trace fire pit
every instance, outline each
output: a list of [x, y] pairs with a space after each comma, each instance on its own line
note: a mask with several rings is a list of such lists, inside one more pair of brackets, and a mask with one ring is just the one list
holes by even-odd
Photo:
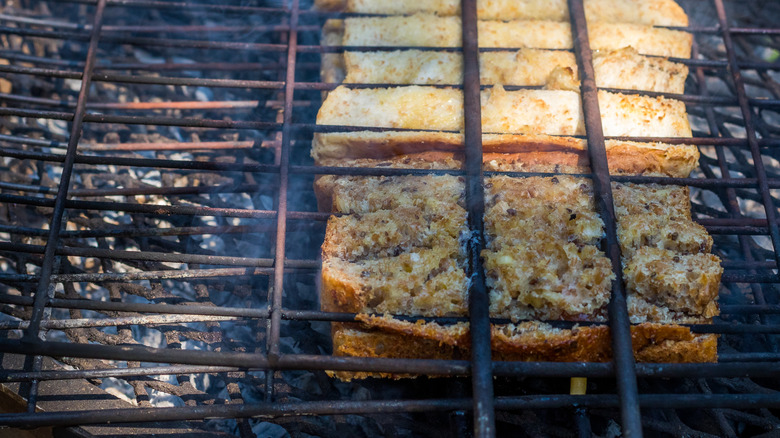
[[[245, 436], [470, 436], [514, 435], [547, 436], [631, 436], [643, 430], [647, 436], [752, 436], [777, 430], [780, 401], [778, 340], [780, 235], [775, 202], [780, 186], [780, 112], [778, 4], [770, 2], [680, 1], [693, 22], [694, 57], [678, 61], [690, 67], [684, 100], [695, 134], [683, 142], [701, 147], [700, 166], [691, 178], [611, 177], [617, 181], [683, 184], [693, 188], [693, 217], [712, 234], [725, 270], [720, 294], [721, 314], [714, 324], [690, 326], [697, 333], [720, 333], [718, 364], [633, 364], [626, 311], [618, 291], [610, 323], [620, 345], [614, 363], [491, 362], [489, 351], [476, 352], [471, 362], [332, 357], [329, 321], [353, 321], [355, 315], [319, 312], [317, 283], [320, 249], [328, 215], [317, 212], [312, 184], [316, 174], [404, 175], [405, 170], [314, 167], [309, 154], [313, 132], [350, 128], [317, 126], [314, 122], [323, 92], [336, 86], [319, 81], [321, 54], [344, 50], [319, 44], [323, 22], [340, 14], [314, 11], [309, 2], [289, 1], [13, 0], [0, 7], [0, 331], [2, 398], [0, 425], [25, 428], [56, 427], [76, 435], [192, 433]], [[477, 82], [475, 40], [464, 34], [467, 169], [453, 172], [468, 179], [471, 199], [479, 197], [481, 170]], [[369, 371], [447, 376], [399, 381], [372, 379], [347, 384], [327, 377], [325, 370]], [[489, 337], [485, 295], [477, 280], [470, 316], [475, 336]], [[605, 162], [593, 158], [594, 185], [608, 185]], [[570, 377], [588, 377], [587, 395], [570, 395]], [[474, 1], [464, 1], [464, 27], [475, 26]], [[580, 2], [572, 0], [573, 27], [585, 28]], [[577, 43], [578, 59], [589, 60], [590, 50]], [[585, 107], [594, 102], [595, 90], [584, 90]], [[590, 145], [605, 140], [589, 128]]]

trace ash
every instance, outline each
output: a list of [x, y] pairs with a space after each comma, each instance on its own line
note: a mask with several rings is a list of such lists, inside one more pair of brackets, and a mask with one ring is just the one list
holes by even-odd
[[[214, 208], [214, 215], [140, 213], [125, 209], [67, 208], [60, 246], [69, 249], [107, 249], [108, 256], [80, 256], [76, 250], [59, 255], [57, 274], [169, 272], [226, 268], [247, 268], [248, 274], [201, 278], [106, 281], [59, 281], [53, 291], [54, 298], [254, 309], [267, 309], [274, 278], [250, 270], [275, 256], [276, 220], [231, 213], [228, 208], [245, 212], [275, 210], [279, 203], [279, 174], [254, 170], [281, 161], [283, 89], [236, 86], [157, 84], [94, 80], [89, 89], [87, 113], [96, 116], [141, 116], [154, 118], [144, 123], [85, 123], [77, 151], [99, 163], [77, 162], [69, 191], [69, 200], [109, 202], [142, 206]], [[251, 46], [243, 48], [192, 48], [147, 44], [147, 38], [257, 44], [286, 44], [284, 12], [229, 12], [197, 8], [135, 8], [113, 5], [107, 8], [97, 58], [96, 74], [248, 81], [285, 81], [286, 52]], [[464, 379], [370, 380], [346, 383], [331, 379], [322, 371], [275, 371], [271, 377], [262, 371], [235, 371], [95, 379], [88, 381], [131, 406], [153, 407], [264, 403], [271, 390], [275, 402], [468, 397], [470, 382]], [[0, 294], [29, 298], [34, 294], [62, 169], [61, 163], [43, 154], [64, 155], [72, 123], [49, 116], [0, 117], [0, 194], [21, 197], [0, 201], [0, 248]], [[267, 353], [266, 320], [254, 318], [196, 318], [189, 322], [168, 322], [138, 313], [49, 308], [45, 320], [54, 323], [42, 332], [46, 340], [109, 345], [142, 345], [156, 348]], [[0, 33], [0, 63], [81, 73], [87, 54], [88, 34], [96, 8], [90, 4], [18, 0], [1, 4], [2, 26], [60, 32], [49, 38]], [[189, 424], [194, 430], [245, 437], [451, 436], [458, 412], [205, 420]], [[706, 410], [699, 414], [666, 409], [645, 411], [645, 426], [656, 435], [712, 436], [767, 431], [779, 422], [770, 410]], [[3, 74], [0, 80], [0, 106], [42, 111], [73, 112], [82, 82], [64, 75]], [[693, 190], [695, 218], [765, 217], [757, 190], [731, 189], [720, 191]], [[499, 433], [515, 436], [576, 436], [569, 410], [497, 412]], [[643, 392], [737, 393], [778, 391], [777, 384], [743, 379], [679, 379], [667, 382], [641, 381]], [[316, 321], [284, 320], [279, 341], [282, 354], [330, 355], [330, 324]], [[745, 137], [745, 129], [738, 107], [715, 108], [692, 104], [688, 106], [696, 136]], [[290, 219], [287, 224], [286, 260], [317, 262], [325, 222]], [[765, 235], [741, 236], [716, 234], [716, 248], [723, 260], [771, 260], [772, 244]], [[283, 309], [319, 310], [315, 269], [298, 269], [284, 276]], [[775, 285], [730, 284], [721, 291], [721, 304], [779, 303]], [[706, 69], [698, 77], [693, 70], [686, 88], [690, 93], [734, 97], [734, 86], [722, 71]], [[497, 395], [567, 392], [563, 381], [519, 378], [497, 380]], [[316, 212], [311, 174], [290, 174], [288, 211]], [[769, 335], [721, 337], [722, 353], [777, 351], [776, 339]], [[729, 4], [729, 13], [736, 25], [772, 27], [753, 21], [779, 15], [774, 3], [756, 1], [743, 8]], [[58, 357], [54, 368], [83, 370], [148, 367], [166, 364]], [[322, 99], [318, 90], [295, 91], [293, 123], [312, 123]], [[276, 123], [255, 129], [194, 127], [153, 123], [155, 118]], [[752, 97], [778, 98], [777, 71], [764, 72], [746, 71]], [[620, 437], [619, 412], [593, 409], [590, 413], [594, 436]], [[723, 148], [732, 176], [754, 178], [752, 157], [746, 148]], [[749, 36], [739, 45], [745, 59], [767, 59], [777, 55], [774, 44], [760, 36]], [[319, 53], [298, 52], [295, 80], [310, 83], [319, 81]], [[115, 164], [126, 158], [170, 160], [176, 163], [220, 163], [232, 170]], [[289, 157], [291, 165], [309, 165], [310, 131], [293, 132]], [[301, 15], [299, 45], [317, 45], [324, 16]], [[124, 317], [150, 317], [138, 324], [61, 328], [56, 322], [80, 319], [95, 321]], [[722, 41], [706, 33], [695, 37], [700, 59], [723, 59]], [[10, 326], [30, 319], [32, 307], [6, 303], [1, 305], [0, 323]], [[715, 25], [713, 7], [688, 0], [681, 3], [696, 24]], [[701, 178], [722, 175], [715, 147], [702, 146]], [[778, 130], [778, 112], [766, 110], [757, 114], [767, 137]], [[777, 323], [772, 316], [727, 315], [723, 322]], [[773, 151], [764, 156], [771, 178], [777, 178], [778, 158]], [[593, 379], [593, 392], [615, 392], [612, 381]], [[280, 1], [228, 3], [237, 6], [284, 7]], [[175, 257], [153, 258], [147, 254], [204, 256], [199, 263]], [[23, 332], [6, 328], [1, 336], [17, 339]], [[208, 263], [208, 256], [228, 257], [217, 264]], [[150, 29], [154, 26], [178, 26], [180, 30]], [[179, 230], [168, 233], [144, 233], [142, 230]], [[191, 30], [184, 26], [209, 26], [211, 30]]]

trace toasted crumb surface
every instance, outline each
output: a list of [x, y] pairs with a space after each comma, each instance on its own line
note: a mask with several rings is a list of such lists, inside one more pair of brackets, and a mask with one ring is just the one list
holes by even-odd
[[622, 253], [625, 257], [632, 257], [638, 248], [647, 247], [669, 250], [681, 255], [704, 253], [709, 253], [713, 242], [705, 228], [687, 218], [678, 216], [638, 215], [628, 215], [620, 218], [617, 230], [620, 241]]
[[[588, 180], [565, 176], [549, 178], [515, 178], [500, 176], [489, 179], [486, 185], [485, 216], [486, 249], [482, 252], [491, 296], [491, 314], [515, 320], [526, 318], [545, 319], [599, 320], [610, 297], [611, 281], [615, 278], [609, 261], [596, 245], [603, 235], [603, 224], [594, 209], [591, 185]], [[701, 226], [691, 220], [687, 188], [673, 186], [613, 184], [618, 222], [618, 237], [623, 251], [624, 275], [629, 296], [636, 295], [649, 305], [658, 306], [656, 310], [635, 304], [638, 314], [633, 316], [636, 321], [674, 322], [681, 313], [694, 320], [708, 320], [718, 314], [717, 297], [722, 270], [719, 259], [710, 253], [712, 239]]]
[[415, 177], [340, 177], [332, 180], [333, 186], [328, 188], [332, 202], [329, 210], [338, 213], [366, 213], [382, 210], [392, 210], [397, 208], [413, 206], [426, 211], [436, 211], [441, 205], [462, 204], [464, 178], [449, 176], [428, 176]]
[[609, 261], [596, 246], [603, 234], [603, 223], [594, 210], [591, 186], [582, 180], [565, 176], [549, 178], [512, 178], [499, 176], [488, 179], [486, 184], [485, 219], [486, 249], [482, 251], [491, 301], [490, 310], [492, 315], [517, 320], [525, 317], [529, 307], [536, 319], [586, 319], [605, 306], [610, 296], [611, 282], [614, 278]]
[[[332, 178], [332, 208], [348, 215], [330, 218], [323, 247], [322, 310], [359, 313], [356, 324], [333, 324], [334, 354], [347, 356], [456, 359], [469, 357], [470, 339], [467, 323], [446, 324], [402, 321], [389, 315], [466, 316], [468, 283], [464, 268], [464, 240], [466, 213], [462, 206], [463, 181], [453, 176]], [[603, 236], [603, 224], [595, 209], [590, 180], [564, 176], [519, 178], [499, 176], [486, 180], [485, 249], [482, 254], [491, 298], [490, 314], [493, 318], [604, 321], [614, 275], [609, 261], [596, 245]], [[710, 254], [711, 237], [691, 220], [686, 187], [614, 183], [613, 189], [618, 220], [618, 236], [625, 253], [623, 274], [627, 284], [628, 306], [632, 323], [632, 338], [636, 360], [654, 362], [705, 362], [717, 360], [717, 338], [713, 335], [695, 335], [678, 323], [708, 323], [717, 312], [717, 294], [721, 270], [718, 258]], [[537, 321], [492, 325], [491, 346], [495, 360], [608, 361], [611, 357], [611, 343], [607, 326], [595, 325], [562, 329]], [[414, 377], [405, 374], [334, 372], [335, 376], [346, 380], [371, 376]]]
[[464, 269], [465, 252], [461, 241], [468, 235], [465, 210], [459, 203], [464, 186], [457, 177], [449, 176], [365, 178], [357, 183], [353, 180], [339, 180], [332, 196], [335, 211], [352, 214], [329, 219], [323, 250], [321, 303], [323, 309], [333, 311], [396, 313], [430, 316], [463, 315], [467, 309], [467, 281]]
[[625, 262], [626, 284], [630, 292], [634, 292], [650, 303], [670, 309], [709, 318], [719, 314], [716, 300], [722, 271], [719, 258], [711, 254], [698, 254], [682, 255], [670, 250], [651, 247], [642, 247], [637, 250], [632, 257]]
[[623, 256], [624, 277], [628, 291], [630, 317], [634, 323], [648, 321], [669, 323], [690, 321], [705, 322], [718, 314], [717, 298], [722, 270], [719, 258], [709, 253], [712, 247], [712, 239], [703, 227], [691, 220], [689, 192], [687, 187], [649, 184], [645, 185], [613, 183], [613, 193], [618, 224], [617, 230]]
[[648, 184], [644, 185], [634, 184], [624, 184], [612, 183], [612, 190], [616, 214], [619, 219], [628, 215], [647, 215], [680, 217], [687, 220], [691, 219], [691, 207], [689, 189], [683, 186]]

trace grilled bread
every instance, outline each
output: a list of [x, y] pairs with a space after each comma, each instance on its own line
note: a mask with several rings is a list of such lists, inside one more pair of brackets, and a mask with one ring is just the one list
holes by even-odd
[[[324, 28], [324, 44], [333, 46], [394, 47], [460, 47], [462, 27], [460, 17], [444, 17], [427, 13], [418, 13], [413, 15], [378, 17], [356, 17], [328, 20]], [[686, 32], [662, 28], [642, 24], [624, 23], [590, 22], [589, 27], [590, 45], [593, 50], [615, 50], [633, 46], [640, 54], [682, 58], [690, 58], [692, 35]], [[489, 48], [500, 48], [573, 49], [573, 41], [569, 22], [534, 20], [482, 21], [478, 23], [478, 36], [480, 47]]]
[[[462, 54], [454, 52], [410, 50], [355, 52], [348, 51], [344, 53], [343, 70], [323, 72], [323, 76], [327, 81], [359, 84], [438, 85], [456, 85], [462, 83]], [[594, 53], [594, 64], [597, 86], [605, 88], [627, 89], [682, 94], [688, 69], [685, 65], [660, 58], [640, 55], [632, 46], [621, 49]], [[563, 73], [570, 76], [575, 83], [578, 76], [576, 60], [572, 52], [556, 50], [520, 49], [515, 51], [496, 51], [480, 53], [480, 83], [487, 85], [544, 86], [549, 84], [551, 75]]]
[[[321, 210], [342, 214], [329, 220], [323, 247], [322, 310], [357, 313], [357, 322], [332, 324], [335, 356], [467, 359], [470, 348], [465, 242], [469, 235], [463, 201], [463, 180], [453, 176], [345, 177], [328, 175], [318, 178], [314, 187]], [[486, 181], [484, 262], [493, 318], [507, 318], [513, 322], [491, 325], [491, 346], [495, 360], [608, 361], [612, 356], [606, 309], [614, 276], [611, 264], [598, 247], [604, 226], [595, 210], [589, 181], [562, 175], [551, 178], [492, 177]], [[480, 82], [494, 87], [482, 92], [483, 167], [487, 170], [578, 173], [589, 171], [577, 76], [567, 3], [559, 0], [479, 0], [478, 25], [480, 47], [509, 49], [480, 53]], [[718, 258], [710, 254], [713, 239], [691, 219], [688, 189], [672, 186], [613, 184], [630, 318], [634, 355], [639, 362], [703, 362], [717, 360], [717, 336], [697, 335], [678, 323], [709, 323], [718, 312], [717, 295], [721, 271]], [[379, 89], [339, 87], [329, 93], [317, 117], [317, 124], [393, 128], [383, 131], [315, 133], [312, 155], [319, 166], [392, 167], [423, 169], [463, 168], [463, 96], [458, 89], [411, 86]], [[376, 14], [414, 14], [384, 17], [354, 17], [325, 22], [323, 45], [347, 47], [344, 53], [322, 54], [322, 77], [325, 82], [412, 85], [457, 85], [462, 83], [462, 56], [457, 52], [410, 49], [461, 46], [460, 2], [380, 2], [376, 0], [316, 0], [319, 9]], [[690, 58], [691, 34], [652, 26], [687, 26], [687, 15], [671, 0], [585, 0], [585, 6], [598, 87], [682, 93], [687, 67], [655, 56]], [[689, 137], [691, 133], [683, 102], [600, 91], [599, 98], [604, 134], [609, 137]], [[609, 168], [612, 173], [687, 176], [698, 162], [698, 150], [693, 146], [606, 140]], [[410, 377], [406, 375], [339, 372], [338, 378]], [[394, 51], [350, 51], [351, 46], [399, 47]], [[502, 85], [545, 86], [544, 90], [505, 91]], [[560, 327], [537, 320], [563, 320], [585, 324]], [[452, 317], [448, 323], [398, 317]]]
[[[316, 185], [318, 196], [335, 212], [347, 214], [329, 221], [323, 251], [322, 310], [359, 313], [360, 324], [333, 324], [334, 354], [365, 357], [466, 358], [469, 350], [468, 323], [446, 325], [435, 322], [408, 322], [389, 315], [430, 316], [463, 316], [467, 314], [468, 282], [465, 272], [464, 240], [468, 237], [462, 179], [452, 176], [398, 177], [339, 177]], [[501, 176], [487, 180], [485, 221], [487, 245], [483, 255], [491, 298], [490, 317], [604, 322], [613, 274], [608, 260], [595, 244], [603, 235], [603, 224], [594, 210], [589, 181], [565, 176], [549, 178], [513, 178]], [[711, 321], [717, 297], [702, 290], [717, 290], [721, 270], [716, 258], [708, 253], [712, 240], [690, 220], [687, 189], [681, 187], [614, 185], [619, 223], [639, 212], [662, 225], [658, 234], [619, 230], [620, 243], [630, 249], [623, 267], [632, 304], [632, 321], [644, 323], [632, 328], [636, 359], [650, 361], [714, 361], [717, 342], [714, 335], [696, 335], [674, 323]], [[601, 325], [561, 329], [544, 323], [532, 321], [493, 325], [492, 345], [496, 360], [536, 360], [603, 361], [611, 359], [609, 330]], [[669, 272], [662, 280], [647, 277], [633, 269], [632, 261], [643, 260], [647, 251], [674, 270], [702, 279], [697, 283]], [[368, 377], [367, 373], [335, 373], [342, 379]], [[369, 316], [370, 313], [385, 313], [384, 317]], [[677, 229], [670, 221], [683, 223]]]
[[[412, 86], [376, 89], [350, 88], [339, 86], [330, 93], [317, 114], [317, 124], [396, 128], [412, 130], [459, 131], [463, 129], [463, 95], [459, 89], [421, 86]], [[573, 91], [559, 90], [525, 90], [507, 91], [500, 85], [481, 92], [482, 128], [484, 133], [539, 134], [571, 136], [585, 134], [585, 130], [579, 94]], [[604, 136], [665, 137], [690, 137], [691, 131], [684, 103], [675, 100], [600, 91], [598, 96]]]
[[[596, 247], [602, 236], [603, 225], [595, 210], [589, 181], [566, 176], [547, 178], [513, 178], [501, 176], [489, 179], [486, 185], [485, 231], [487, 242], [483, 255], [491, 297], [491, 314], [512, 319], [532, 319], [602, 320], [609, 297], [610, 283], [613, 278], [609, 261]], [[623, 272], [629, 298], [647, 302], [648, 307], [658, 307], [679, 315], [679, 319], [662, 318], [662, 312], [645, 311], [631, 315], [633, 322], [707, 322], [718, 313], [717, 296], [722, 270], [719, 259], [709, 252], [713, 242], [705, 229], [691, 220], [689, 194], [686, 187], [614, 183], [613, 189], [618, 228], [623, 257]]]
[[[582, 174], [590, 172], [586, 141], [578, 138], [537, 135], [483, 135], [483, 166], [486, 171], [560, 173]], [[462, 134], [450, 134], [452, 142], [433, 144], [416, 133], [396, 133], [401, 137], [405, 137], [406, 143], [396, 145], [389, 156], [376, 155], [372, 157], [350, 158], [348, 154], [349, 147], [328, 149], [329, 153], [318, 155], [316, 165], [338, 167], [372, 167], [434, 169], [460, 169], [464, 166], [461, 152], [448, 150], [453, 143], [457, 144], [457, 150], [461, 150], [463, 139]], [[606, 149], [610, 172], [614, 174], [685, 177], [698, 165], [699, 151], [693, 146], [606, 140]], [[336, 143], [348, 145], [350, 138], [338, 138], [338, 134], [330, 134]], [[427, 148], [441, 146], [447, 149], [416, 152], [423, 143]], [[365, 136], [381, 139], [383, 133], [365, 132]], [[327, 179], [332, 176], [322, 176]]]
[[[439, 131], [394, 131], [372, 132], [365, 131], [318, 133], [314, 135], [312, 154], [317, 164], [324, 165], [335, 160], [371, 159], [385, 160], [432, 151], [458, 153], [463, 151], [463, 134], [442, 131], [461, 131], [463, 122], [462, 95], [458, 89], [411, 86], [383, 89], [352, 89], [340, 86], [329, 94], [318, 114], [317, 123], [325, 125], [342, 125], [434, 130]], [[483, 148], [485, 152], [486, 168], [497, 170], [547, 171], [557, 166], [565, 171], [577, 172], [587, 168], [586, 141], [569, 136], [585, 134], [579, 93], [562, 90], [529, 90], [507, 91], [498, 86], [482, 92]], [[616, 93], [600, 92], [599, 97], [605, 136], [669, 137], [689, 137], [691, 133], [684, 104], [674, 100]], [[698, 162], [699, 153], [695, 146], [608, 140], [607, 145], [610, 167], [617, 172], [637, 174], [656, 174], [685, 177]]]
[[[599, 21], [615, 23], [631, 23], [661, 26], [688, 26], [688, 19], [683, 9], [672, 0], [586, 0], [584, 4], [586, 17], [589, 21]], [[420, 12], [434, 13], [440, 16], [460, 16], [460, 0], [419, 1], [411, 0], [399, 0], [391, 2], [379, 0], [315, 0], [315, 7], [322, 10], [372, 14], [395, 15], [402, 15]], [[557, 21], [568, 21], [570, 17], [567, 0], [479, 0], [477, 4], [477, 17], [482, 20], [508, 20], [527, 19]]]

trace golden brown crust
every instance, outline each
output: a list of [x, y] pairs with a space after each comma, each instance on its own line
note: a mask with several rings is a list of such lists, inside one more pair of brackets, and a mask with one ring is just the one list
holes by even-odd
[[[334, 355], [341, 356], [426, 359], [465, 359], [469, 358], [470, 338], [467, 322], [445, 327], [432, 323], [398, 321], [390, 317], [373, 317], [366, 315], [358, 315], [361, 324], [333, 324]], [[581, 326], [570, 329], [558, 329], [541, 322], [526, 322], [519, 324], [491, 325], [491, 346], [494, 360], [515, 361], [606, 362], [612, 359], [610, 330], [606, 325]], [[639, 362], [672, 363], [697, 363], [717, 361], [717, 336], [712, 334], [695, 334], [683, 326], [645, 323], [631, 326], [631, 334], [635, 359]], [[409, 378], [417, 376], [408, 374], [336, 372], [331, 374], [343, 380], [359, 379], [370, 377]]]
[[[462, 135], [458, 134], [411, 132], [379, 133], [352, 133], [315, 134], [312, 154], [317, 165], [343, 167], [384, 167], [430, 169], [462, 169]], [[506, 171], [579, 173], [589, 172], [586, 144], [584, 139], [543, 135], [500, 135], [483, 135], [483, 161], [485, 170]], [[695, 146], [631, 142], [607, 139], [606, 145], [609, 167], [612, 174], [637, 174], [679, 177], [687, 177], [698, 164], [699, 152]], [[327, 202], [326, 190], [317, 192]], [[321, 206], [330, 204], [319, 202]], [[319, 185], [323, 190], [326, 185]]]
[[[353, 324], [332, 323], [333, 356], [380, 358], [439, 359], [465, 359], [469, 356], [459, 348], [441, 343], [435, 340], [415, 338], [413, 342], [409, 342], [409, 336], [400, 334], [375, 330], [363, 330]], [[329, 371], [328, 374], [341, 380], [347, 381], [372, 377], [400, 379], [401, 378], [416, 378], [416, 375], [402, 374], [343, 371]]]
[[357, 314], [356, 320], [362, 323], [365, 328], [378, 328], [391, 333], [395, 333], [412, 337], [431, 340], [447, 345], [463, 348], [468, 348], [470, 344], [469, 325], [465, 321], [450, 325], [441, 325], [435, 322], [425, 322], [421, 320], [414, 322], [401, 321], [388, 315], [380, 316], [376, 316], [365, 314]]
[[494, 352], [494, 359], [508, 361], [602, 362], [609, 360], [611, 356], [611, 348], [608, 326], [596, 326], [578, 327], [570, 330], [566, 329], [555, 329], [546, 324], [535, 322], [528, 322], [515, 325], [492, 325], [491, 330], [491, 346]]
[[698, 335], [691, 333], [689, 328], [675, 325], [647, 324], [632, 326], [631, 331], [633, 348], [636, 360], [640, 362], [675, 363], [690, 363], [717, 362], [717, 335], [711, 334]]
[[[627, 174], [657, 176], [686, 177], [698, 164], [698, 151], [695, 147], [683, 145], [645, 144], [638, 143], [626, 145], [621, 142], [608, 140], [606, 145], [610, 172], [614, 174]], [[539, 149], [521, 147], [517, 152], [490, 152], [491, 145], [486, 143], [486, 149], [483, 155], [484, 170], [489, 171], [560, 173], [581, 174], [590, 172], [587, 151], [575, 148], [545, 148], [541, 145]], [[463, 167], [463, 157], [461, 153], [442, 151], [427, 151], [376, 158], [322, 158], [316, 162], [321, 166], [426, 169], [459, 169]], [[329, 206], [326, 184], [318, 184], [317, 194], [323, 198], [317, 205]], [[572, 138], [574, 145], [581, 141]]]

